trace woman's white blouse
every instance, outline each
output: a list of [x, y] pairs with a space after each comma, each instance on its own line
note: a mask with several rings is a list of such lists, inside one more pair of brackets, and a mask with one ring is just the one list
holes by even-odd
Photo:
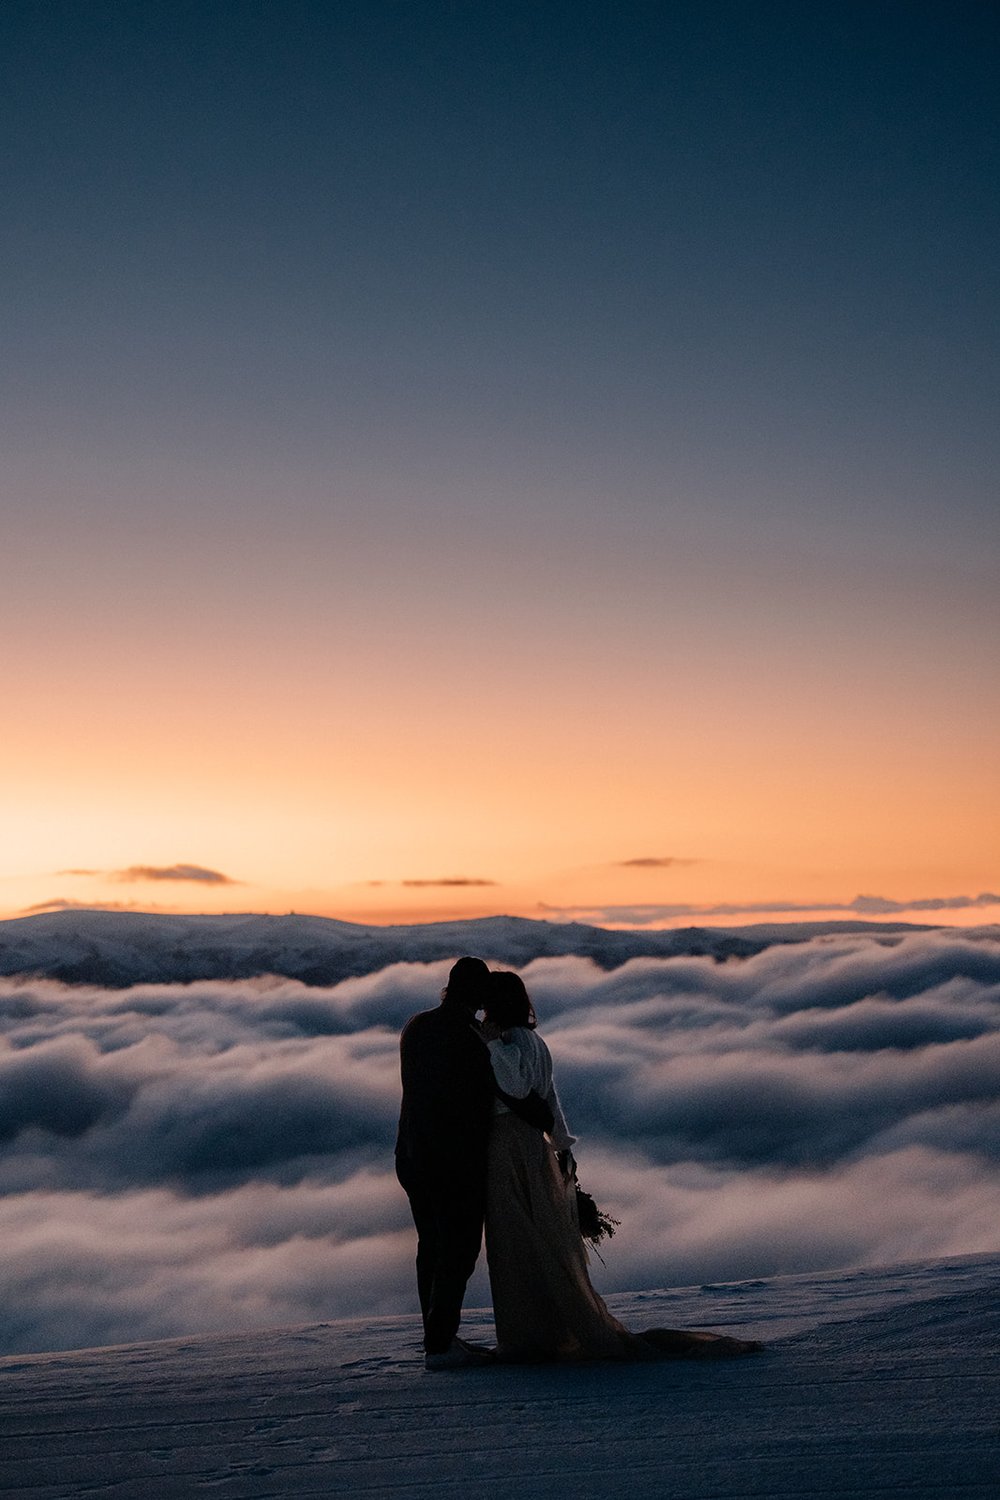
[[[570, 1134], [553, 1084], [551, 1055], [547, 1046], [538, 1033], [520, 1025], [504, 1033], [502, 1039], [487, 1041], [495, 1077], [500, 1089], [516, 1098], [524, 1098], [533, 1090], [549, 1105], [555, 1122], [550, 1138], [556, 1150], [570, 1149], [577, 1139]], [[507, 1106], [498, 1098], [495, 1107], [498, 1113], [507, 1112]]]

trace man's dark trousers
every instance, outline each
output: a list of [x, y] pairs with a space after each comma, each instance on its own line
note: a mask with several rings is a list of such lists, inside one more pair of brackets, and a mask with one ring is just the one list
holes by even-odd
[[437, 1009], [412, 1017], [401, 1035], [402, 1106], [396, 1148], [396, 1174], [408, 1196], [418, 1236], [417, 1267], [418, 1293], [424, 1321], [426, 1353], [446, 1352], [459, 1328], [463, 1296], [481, 1248], [485, 1207], [487, 1139], [493, 1115], [494, 1083], [488, 1051], [476, 1033], [471, 1010], [443, 1002]]
[[483, 1180], [461, 1183], [443, 1181], [397, 1161], [397, 1175], [408, 1196], [418, 1238], [416, 1265], [418, 1292], [424, 1328], [424, 1345], [428, 1354], [446, 1351], [459, 1330], [464, 1293], [481, 1249], [485, 1207], [485, 1186]]

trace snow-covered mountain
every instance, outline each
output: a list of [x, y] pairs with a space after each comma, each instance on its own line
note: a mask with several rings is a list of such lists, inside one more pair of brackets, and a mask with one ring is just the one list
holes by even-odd
[[636, 957], [698, 955], [716, 958], [749, 957], [774, 944], [797, 942], [832, 933], [896, 934], [923, 930], [915, 924], [854, 922], [768, 924], [741, 928], [688, 928], [662, 931], [622, 930], [504, 916], [427, 924], [381, 926], [354, 924], [317, 916], [244, 914], [184, 916], [91, 909], [44, 913], [0, 922], [0, 975], [39, 974], [64, 981], [122, 988], [131, 984], [282, 975], [313, 985], [328, 985], [400, 962], [433, 962], [472, 953], [492, 962], [519, 966], [541, 957], [585, 956], [609, 971]]

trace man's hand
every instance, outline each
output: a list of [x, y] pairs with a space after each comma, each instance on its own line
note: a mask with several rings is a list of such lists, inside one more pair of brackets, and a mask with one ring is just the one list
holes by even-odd
[[487, 1041], [496, 1040], [500, 1038], [502, 1034], [500, 1028], [493, 1023], [485, 1020], [479, 1024], [480, 1035]]

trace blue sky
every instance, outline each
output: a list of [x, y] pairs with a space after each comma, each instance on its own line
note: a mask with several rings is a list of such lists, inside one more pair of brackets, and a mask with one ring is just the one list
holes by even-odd
[[[877, 775], [887, 786], [926, 722], [951, 725], [956, 745], [980, 745], [1000, 711], [981, 664], [996, 644], [997, 13], [983, 4], [170, 4], [9, 3], [0, 16], [5, 133], [3, 517], [11, 574], [4, 624], [20, 667], [18, 708], [34, 722], [54, 693], [72, 707], [47, 726], [48, 744], [80, 723], [88, 691], [102, 722], [184, 701], [191, 734], [238, 755], [253, 717], [301, 720], [304, 705], [334, 694], [353, 725], [428, 743], [462, 734], [462, 691], [529, 706], [556, 767], [579, 744], [594, 687], [638, 747], [669, 733], [648, 708], [664, 692], [681, 707], [743, 691], [732, 673], [759, 683], [774, 741], [821, 759], [800, 727], [823, 716], [819, 684], [861, 682], [854, 745], [881, 745]], [[160, 849], [158, 827], [101, 790], [107, 826], [125, 827], [120, 852], [70, 840], [57, 864], [226, 863], [225, 837]], [[406, 836], [410, 873], [490, 864], [504, 799], [493, 797], [476, 845]], [[603, 830], [553, 862], [675, 852], [669, 808], [644, 849], [628, 816], [616, 852]], [[928, 782], [986, 786], [982, 768], [935, 752]], [[293, 735], [267, 775], [309, 780], [308, 751]], [[78, 750], [50, 775], [77, 799], [94, 798]], [[506, 851], [510, 871], [540, 871], [559, 838], [543, 829], [536, 850]], [[176, 732], [151, 719], [136, 735], [132, 767]], [[954, 878], [986, 879], [983, 856], [962, 833]], [[354, 767], [337, 765], [348, 799], [375, 813]], [[424, 779], [397, 797], [448, 801], [448, 785]], [[30, 745], [8, 770], [21, 783], [39, 757]], [[240, 703], [219, 703], [219, 682], [240, 682]], [[510, 759], [524, 767], [533, 741], [520, 733]], [[820, 796], [835, 796], [838, 776], [825, 766]]]

